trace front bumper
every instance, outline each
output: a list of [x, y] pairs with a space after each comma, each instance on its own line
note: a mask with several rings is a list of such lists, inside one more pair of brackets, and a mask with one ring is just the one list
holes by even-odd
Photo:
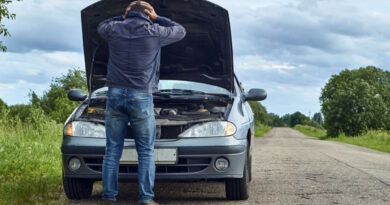
[[[157, 140], [155, 144], [155, 148], [178, 148], [178, 162], [174, 165], [156, 165], [156, 180], [215, 180], [229, 178], [242, 178], [246, 158], [247, 140], [239, 140], [234, 137], [217, 137], [213, 138], [197, 138], [169, 140]], [[105, 139], [74, 137], [70, 137], [64, 136], [63, 143], [61, 148], [63, 161], [63, 171], [65, 177], [80, 178], [88, 178], [97, 180], [101, 179], [102, 164], [105, 151]], [[119, 180], [133, 180], [137, 179], [137, 165], [120, 165], [119, 176]], [[223, 172], [217, 170], [214, 166], [215, 160], [220, 157], [223, 157], [229, 160], [229, 167]], [[68, 169], [69, 160], [76, 156], [81, 162], [81, 167], [76, 171], [72, 171]], [[124, 148], [135, 148], [134, 140], [125, 140]]]

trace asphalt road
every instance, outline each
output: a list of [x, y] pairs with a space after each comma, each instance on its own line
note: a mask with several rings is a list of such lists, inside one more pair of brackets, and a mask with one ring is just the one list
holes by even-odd
[[[383, 153], [351, 145], [319, 140], [307, 137], [294, 130], [285, 128], [278, 128], [272, 130], [267, 136], [256, 140], [255, 145], [253, 172], [253, 180], [250, 186], [251, 195], [249, 201], [229, 202], [225, 200], [224, 187], [223, 183], [156, 183], [156, 200], [162, 204], [200, 205], [207, 204], [327, 204], [386, 204], [390, 204], [390, 154]], [[137, 184], [120, 184], [119, 204], [136, 204], [137, 196]], [[95, 185], [92, 199], [77, 202], [69, 201], [63, 195], [61, 201], [67, 204], [100, 204], [101, 185]]]

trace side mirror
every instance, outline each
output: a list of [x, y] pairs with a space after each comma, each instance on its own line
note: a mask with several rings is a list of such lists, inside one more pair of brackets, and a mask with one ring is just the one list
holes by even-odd
[[72, 89], [68, 94], [68, 98], [72, 101], [84, 101], [87, 97], [87, 95], [80, 89]]
[[267, 92], [263, 89], [252, 89], [243, 97], [245, 97], [245, 101], [262, 101], [266, 99], [267, 97]]

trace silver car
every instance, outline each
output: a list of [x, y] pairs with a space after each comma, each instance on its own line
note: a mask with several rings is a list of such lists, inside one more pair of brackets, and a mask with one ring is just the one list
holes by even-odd
[[[187, 29], [187, 37], [181, 42], [162, 49], [159, 91], [154, 94], [156, 129], [155, 157], [156, 163], [156, 180], [190, 181], [209, 180], [224, 182], [226, 186], [226, 196], [228, 200], [244, 200], [248, 198], [248, 184], [251, 180], [252, 154], [254, 135], [254, 120], [252, 111], [248, 103], [249, 100], [260, 101], [268, 97], [263, 89], [253, 89], [245, 94], [234, 74], [232, 44], [228, 11], [214, 4], [203, 0], [181, 0], [159, 1], [155, 0], [150, 2], [159, 14], [170, 18], [182, 24]], [[96, 28], [99, 22], [113, 16], [120, 15], [129, 1], [115, 0], [102, 0], [86, 8], [82, 12], [84, 47], [89, 94], [85, 94], [80, 90], [72, 90], [68, 95], [71, 101], [83, 101], [69, 117], [65, 124], [63, 142], [61, 147], [63, 160], [63, 182], [65, 193], [69, 199], [79, 199], [91, 197], [93, 183], [102, 179], [102, 164], [105, 151], [106, 137], [104, 124], [107, 89], [104, 85], [106, 80], [108, 52], [107, 46], [97, 33]], [[119, 180], [136, 180], [138, 159], [135, 149], [134, 136], [127, 132], [119, 170]], [[131, 123], [127, 127], [131, 130]]]

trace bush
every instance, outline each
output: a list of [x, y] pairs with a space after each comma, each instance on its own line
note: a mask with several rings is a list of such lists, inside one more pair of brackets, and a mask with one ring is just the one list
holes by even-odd
[[44, 201], [58, 198], [62, 190], [61, 181], [61, 156], [60, 147], [62, 136], [62, 125], [58, 124], [45, 115], [42, 109], [30, 107], [27, 112], [31, 114], [26, 118], [24, 123], [16, 117], [10, 115], [9, 109], [2, 109], [0, 112], [0, 191], [0, 202], [6, 204], [39, 204]]
[[321, 95], [320, 100], [325, 120], [325, 126], [330, 136], [337, 136], [342, 132], [349, 136], [356, 136], [366, 132], [371, 129], [390, 129], [390, 72], [381, 70], [381, 69], [370, 66], [365, 68], [361, 68], [357, 70], [344, 70], [338, 75], [334, 75], [329, 81], [323, 89]]
[[253, 113], [254, 113], [254, 117], [256, 122], [259, 122], [265, 125], [268, 124], [267, 117], [267, 111], [265, 107], [260, 103], [258, 102], [250, 101], [249, 103]]
[[282, 117], [282, 119], [286, 125], [290, 127], [294, 127], [297, 125], [307, 125], [318, 128], [323, 128], [319, 124], [312, 120], [310, 118], [299, 112], [296, 112], [292, 114], [287, 114]]
[[72, 89], [81, 89], [87, 92], [87, 82], [85, 76], [85, 72], [73, 69], [68, 71], [68, 74], [59, 78], [56, 78], [50, 86], [50, 88], [41, 98], [39, 103], [42, 108], [46, 114], [59, 123], [64, 123], [67, 118], [72, 111], [76, 108], [79, 103], [70, 101], [67, 96], [68, 92]]
[[308, 136], [316, 137], [321, 139], [325, 139], [327, 135], [326, 130], [325, 130], [322, 128], [314, 127], [307, 125], [297, 125], [293, 128], [299, 131]]

